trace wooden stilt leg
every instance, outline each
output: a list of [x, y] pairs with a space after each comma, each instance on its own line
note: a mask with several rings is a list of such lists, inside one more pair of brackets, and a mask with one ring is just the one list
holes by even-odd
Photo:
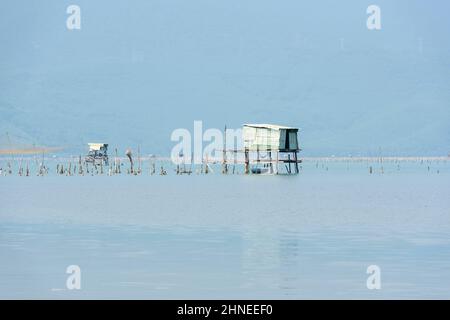
[[249, 151], [247, 150], [244, 151], [245, 157], [245, 174], [249, 174]]

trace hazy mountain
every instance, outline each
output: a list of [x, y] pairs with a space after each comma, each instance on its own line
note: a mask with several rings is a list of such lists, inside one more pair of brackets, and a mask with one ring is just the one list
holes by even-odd
[[[104, 141], [120, 148], [141, 146], [144, 153], [168, 154], [174, 143], [170, 141], [171, 131], [182, 126], [192, 130], [194, 120], [203, 120], [205, 127], [238, 127], [247, 122], [267, 122], [299, 126], [304, 155], [378, 155], [380, 151], [384, 154], [415, 155], [447, 155], [450, 143], [450, 3], [446, 1], [324, 1], [212, 0], [72, 1], [20, 1], [3, 2], [0, 14], [0, 135], [8, 131], [11, 138], [24, 143], [66, 147], [68, 154], [81, 152], [88, 141]], [[372, 3], [380, 5], [382, 29], [369, 31], [366, 26], [367, 8]], [[81, 30], [68, 30], [66, 9], [71, 3], [81, 6]]]

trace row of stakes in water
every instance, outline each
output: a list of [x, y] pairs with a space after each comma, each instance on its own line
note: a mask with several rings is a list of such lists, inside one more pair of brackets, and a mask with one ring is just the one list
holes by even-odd
[[[56, 174], [68, 176], [79, 175], [101, 175], [106, 174], [110, 176], [125, 173], [131, 175], [141, 175], [143, 171], [139, 160], [139, 167], [135, 169], [131, 160], [130, 165], [123, 169], [124, 165], [119, 158], [114, 160], [114, 164], [105, 167], [102, 163], [89, 163], [85, 161], [81, 161], [81, 156], [78, 162], [69, 161], [66, 165], [58, 163], [56, 166]], [[177, 175], [191, 174], [194, 172], [197, 174], [203, 174], [214, 173], [212, 167], [206, 163], [193, 169], [183, 164], [177, 165], [174, 171]], [[22, 158], [19, 162], [19, 167], [16, 173], [20, 176], [29, 176], [33, 175], [29, 161], [23, 161]], [[42, 176], [49, 174], [49, 167], [42, 162], [36, 161], [36, 168], [35, 175]], [[385, 174], [385, 166], [372, 166], [367, 160], [366, 165], [369, 174], [380, 173]], [[13, 166], [9, 160], [4, 168], [0, 166], [0, 176], [10, 175], [14, 174]], [[222, 167], [222, 174], [240, 174], [234, 165], [226, 165]], [[327, 161], [323, 162], [316, 161], [315, 167], [328, 171], [329, 169]], [[426, 165], [427, 171], [431, 172], [431, 160], [419, 160], [420, 165]], [[149, 172], [151, 176], [156, 174], [156, 163], [151, 160]], [[162, 164], [158, 171], [158, 175], [168, 175], [167, 171]], [[395, 163], [396, 170], [400, 172], [400, 161], [390, 161]], [[303, 166], [299, 166], [300, 171], [303, 171]], [[347, 170], [349, 170], [349, 162], [347, 162]], [[440, 173], [438, 168], [435, 173]], [[383, 161], [375, 161], [381, 163]]]

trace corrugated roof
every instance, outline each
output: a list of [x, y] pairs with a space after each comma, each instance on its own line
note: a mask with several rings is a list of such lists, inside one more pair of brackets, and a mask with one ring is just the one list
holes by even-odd
[[90, 150], [100, 150], [100, 148], [105, 147], [106, 147], [109, 145], [105, 143], [88, 143]]
[[258, 128], [266, 128], [274, 130], [289, 129], [294, 129], [298, 130], [298, 128], [285, 126], [280, 125], [268, 124], [244, 124], [243, 126]]

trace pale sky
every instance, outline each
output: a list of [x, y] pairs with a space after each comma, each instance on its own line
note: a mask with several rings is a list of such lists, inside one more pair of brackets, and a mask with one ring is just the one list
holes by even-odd
[[[67, 152], [79, 153], [87, 142], [98, 140], [123, 149], [140, 145], [144, 153], [168, 155], [174, 143], [170, 141], [170, 133], [177, 128], [193, 129], [193, 120], [202, 120], [205, 128], [238, 128], [244, 123], [272, 123], [300, 127], [299, 139], [304, 155], [378, 155], [379, 151], [386, 155], [445, 155], [449, 153], [450, 133], [450, 3], [446, 1], [324, 1], [212, 0], [68, 1], [55, 0], [35, 1], [2, 1], [0, 16], [0, 135], [7, 131], [16, 142], [66, 147]], [[76, 3], [81, 9], [81, 30], [68, 30], [66, 7]], [[373, 3], [381, 8], [381, 30], [368, 30], [366, 9]]]

